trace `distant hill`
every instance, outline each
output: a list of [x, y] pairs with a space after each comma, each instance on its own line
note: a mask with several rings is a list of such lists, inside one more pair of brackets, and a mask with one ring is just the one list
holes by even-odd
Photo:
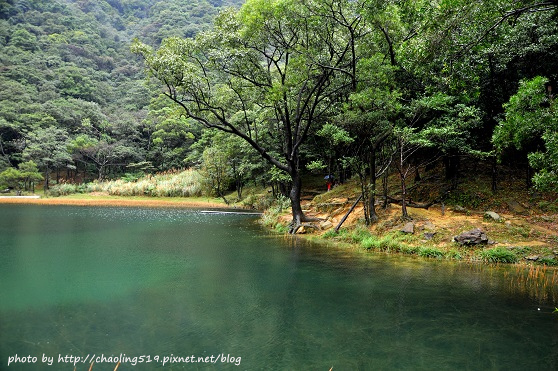
[[[53, 0], [49, 1], [27, 0], [1, 0], [0, 5], [0, 171], [9, 166], [15, 166], [24, 159], [26, 150], [33, 141], [32, 133], [42, 130], [46, 136], [51, 128], [63, 129], [65, 138], [61, 139], [66, 145], [80, 136], [88, 139], [90, 144], [103, 142], [109, 145], [118, 144], [121, 154], [111, 162], [125, 163], [143, 161], [148, 155], [153, 130], [145, 129], [146, 109], [153, 95], [145, 85], [143, 68], [138, 58], [129, 52], [130, 41], [136, 37], [156, 47], [166, 36], [190, 37], [209, 27], [214, 17], [223, 6], [238, 6], [243, 2], [238, 0], [168, 0], [164, 1], [142, 0]], [[80, 156], [79, 151], [74, 151], [78, 168], [92, 171], [95, 163]], [[66, 169], [69, 174], [76, 171], [67, 159], [69, 167], [64, 167], [53, 158], [53, 167]]]

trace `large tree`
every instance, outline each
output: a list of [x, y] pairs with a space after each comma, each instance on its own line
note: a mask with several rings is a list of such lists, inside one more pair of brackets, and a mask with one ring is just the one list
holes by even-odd
[[[353, 40], [350, 35], [353, 30], [332, 17], [324, 17], [321, 11], [335, 14], [336, 9], [350, 5], [350, 1], [344, 1], [248, 0], [240, 11], [229, 10], [218, 17], [213, 30], [199, 35], [194, 39], [169, 38], [164, 41], [159, 50], [155, 51], [136, 40], [132, 50], [144, 56], [151, 75], [165, 84], [167, 97], [182, 107], [186, 116], [209, 128], [233, 134], [245, 140], [265, 159], [289, 176], [291, 181], [290, 197], [293, 217], [292, 232], [306, 219], [301, 207], [301, 149], [311, 132], [324, 122], [338, 101], [355, 82], [351, 73]], [[356, 21], [349, 24], [357, 25]]]

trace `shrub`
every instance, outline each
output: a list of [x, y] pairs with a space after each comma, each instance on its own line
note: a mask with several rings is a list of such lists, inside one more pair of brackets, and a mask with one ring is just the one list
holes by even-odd
[[486, 249], [481, 251], [480, 254], [481, 259], [487, 262], [513, 263], [518, 261], [518, 257], [514, 252], [502, 247], [495, 247], [497, 248]]
[[77, 185], [73, 184], [65, 183], [61, 183], [63, 184], [58, 184], [51, 187], [50, 187], [49, 191], [49, 195], [57, 197], [58, 196], [62, 196], [76, 193], [77, 191]]

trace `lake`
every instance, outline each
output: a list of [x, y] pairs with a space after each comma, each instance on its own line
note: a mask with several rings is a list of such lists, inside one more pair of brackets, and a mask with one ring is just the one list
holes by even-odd
[[97, 361], [92, 370], [113, 370], [117, 360], [124, 360], [117, 370], [199, 370], [213, 369], [272, 370], [558, 370], [558, 314], [554, 312], [555, 298], [514, 288], [515, 267], [493, 267], [382, 254], [366, 254], [267, 233], [252, 215], [211, 213], [183, 209], [0, 205], [0, 370], [72, 370], [77, 359], [76, 370], [88, 370], [91, 358]]

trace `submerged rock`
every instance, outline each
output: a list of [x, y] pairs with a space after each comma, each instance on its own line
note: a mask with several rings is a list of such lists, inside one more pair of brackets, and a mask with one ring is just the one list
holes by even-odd
[[484, 232], [478, 228], [477, 228], [470, 231], [464, 232], [459, 235], [453, 237], [453, 241], [458, 243], [462, 245], [467, 245], [488, 244], [488, 238]]

